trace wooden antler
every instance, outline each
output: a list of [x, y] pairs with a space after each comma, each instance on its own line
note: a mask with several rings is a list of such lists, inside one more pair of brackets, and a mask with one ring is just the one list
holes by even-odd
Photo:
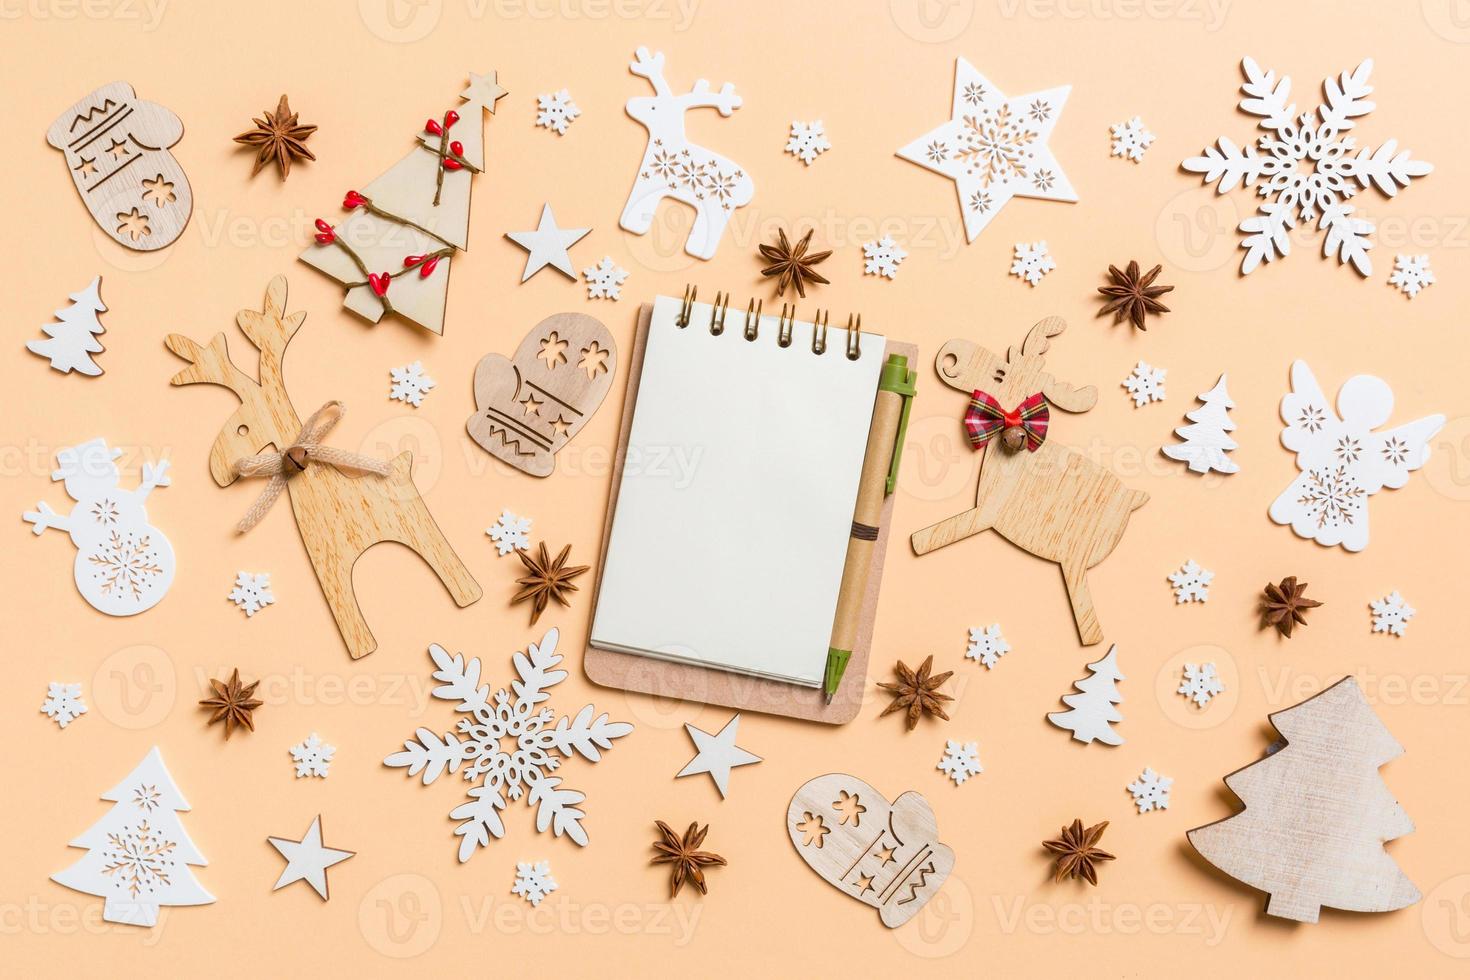
[[180, 334], [169, 334], [164, 341], [169, 350], [191, 364], [171, 377], [171, 384], [176, 386], [198, 383], [214, 383], [230, 389], [245, 403], [259, 393], [259, 385], [230, 361], [225, 334], [219, 333], [212, 338], [207, 347], [202, 347], [193, 340]]
[[286, 347], [307, 316], [303, 310], [286, 316], [287, 282], [283, 275], [278, 275], [271, 280], [267, 287], [263, 310], [242, 309], [237, 314], [237, 323], [242, 331], [260, 351], [260, 363], [259, 378], [262, 385], [284, 392], [282, 365]]
[[651, 55], [647, 48], [639, 46], [635, 53], [635, 59], [630, 65], [630, 69], [633, 74], [648, 79], [657, 95], [666, 97], [672, 94], [663, 74], [664, 58], [662, 51]]
[[1058, 316], [1049, 316], [1035, 323], [1026, 336], [1021, 349], [1022, 357], [1042, 356], [1049, 349], [1049, 339], [1062, 333], [1066, 327], [1066, 323], [1064, 319]]
[[717, 108], [722, 116], [730, 116], [734, 110], [742, 105], [743, 100], [735, 91], [733, 83], [726, 82], [718, 93], [712, 93], [708, 80], [700, 79], [695, 84], [688, 95], [681, 97], [680, 102], [685, 108], [710, 106]]

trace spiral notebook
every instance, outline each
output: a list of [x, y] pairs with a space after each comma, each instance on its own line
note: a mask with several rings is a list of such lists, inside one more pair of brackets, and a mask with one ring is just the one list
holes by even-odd
[[[730, 312], [724, 295], [713, 304], [695, 302], [658, 296], [647, 316], [641, 364], [629, 381], [621, 471], [615, 479], [589, 647], [811, 688], [821, 685], [850, 534], [854, 504], [886, 341], [881, 335], [747, 310]], [[708, 697], [708, 681], [687, 697], [731, 703], [730, 697]], [[588, 674], [601, 682], [589, 658]]]

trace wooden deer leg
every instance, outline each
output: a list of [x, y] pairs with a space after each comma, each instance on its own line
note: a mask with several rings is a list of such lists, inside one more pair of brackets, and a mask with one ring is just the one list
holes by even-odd
[[1094, 610], [1090, 593], [1086, 578], [1087, 572], [1086, 567], [1061, 565], [1062, 571], [1080, 640], [1083, 645], [1094, 645], [1102, 640], [1103, 635]]
[[355, 660], [374, 652], [377, 647], [376, 641], [361, 611], [353, 589], [352, 572], [357, 555], [349, 556], [331, 551], [314, 548], [311, 541], [307, 541], [308, 551], [324, 596], [350, 655]]
[[913, 533], [911, 537], [911, 545], [916, 555], [922, 555], [965, 538], [988, 530], [990, 525], [982, 520], [980, 508], [975, 507]]
[[411, 477], [412, 454], [406, 450], [394, 459], [389, 478], [395, 519], [396, 538], [420, 555], [435, 573], [459, 607], [467, 606], [482, 598], [482, 590], [451, 546], [424, 503]]

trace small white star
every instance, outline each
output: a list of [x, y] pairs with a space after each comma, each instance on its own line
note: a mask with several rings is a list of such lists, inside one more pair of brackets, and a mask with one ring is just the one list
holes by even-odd
[[269, 836], [268, 841], [287, 861], [287, 865], [272, 890], [277, 890], [296, 881], [305, 880], [324, 901], [330, 899], [326, 872], [328, 868], [353, 856], [354, 852], [323, 847], [321, 837], [321, 819], [318, 814], [302, 840], [297, 841]]
[[549, 265], [573, 280], [577, 278], [567, 249], [591, 232], [589, 228], [562, 229], [556, 223], [551, 207], [544, 203], [538, 228], [532, 231], [521, 231], [507, 232], [505, 236], [529, 252], [521, 282], [525, 281], [545, 267]]
[[740, 715], [736, 713], [718, 734], [712, 735], [686, 723], [686, 729], [699, 753], [677, 774], [675, 778], [702, 773], [710, 773], [723, 799], [726, 795], [731, 768], [762, 762], [762, 758], [735, 745]]

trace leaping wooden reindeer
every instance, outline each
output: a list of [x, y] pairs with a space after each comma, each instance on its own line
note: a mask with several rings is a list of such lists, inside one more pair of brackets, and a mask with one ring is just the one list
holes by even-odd
[[[376, 642], [355, 599], [351, 569], [362, 553], [379, 542], [396, 541], [415, 551], [431, 566], [460, 608], [477, 601], [483, 593], [430, 515], [411, 477], [412, 453], [405, 451], [390, 461], [374, 461], [319, 444], [341, 411], [338, 403], [330, 403], [303, 424], [285, 389], [282, 370], [285, 349], [306, 318], [305, 312], [286, 313], [287, 282], [283, 275], [269, 281], [263, 310], [242, 309], [236, 324], [260, 352], [257, 381], [231, 362], [224, 333], [219, 333], [204, 347], [177, 333], [166, 337], [166, 347], [191, 364], [171, 378], [172, 385], [211, 383], [229, 388], [242, 404], [224, 423], [210, 450], [209, 469], [218, 486], [230, 486], [241, 474], [242, 464], [269, 458], [279, 461], [279, 480], [287, 489], [303, 543], [350, 655], [356, 659], [376, 650]], [[261, 516], [275, 498], [268, 491], [241, 523], [242, 531]], [[280, 451], [273, 457], [255, 456], [269, 445]], [[355, 469], [362, 475], [348, 476], [339, 467]], [[250, 475], [265, 475], [259, 468]]]
[[649, 80], [656, 94], [652, 97], [630, 98], [625, 110], [648, 130], [649, 141], [633, 188], [620, 220], [621, 228], [641, 236], [651, 228], [659, 201], [668, 196], [692, 206], [697, 214], [685, 244], [686, 253], [705, 260], [713, 257], [734, 210], [751, 202], [755, 187], [750, 177], [735, 162], [688, 141], [683, 114], [690, 108], [714, 107], [726, 118], [743, 103], [732, 83], [725, 83], [718, 92], [712, 92], [708, 81], [700, 78], [688, 94], [674, 95], [663, 75], [664, 55], [639, 46], [630, 67], [632, 73]]
[[1078, 389], [1045, 373], [1043, 357], [1051, 339], [1066, 329], [1063, 319], [1051, 316], [1033, 325], [1020, 348], [1011, 346], [1003, 358], [967, 340], [955, 339], [942, 345], [935, 366], [944, 383], [972, 397], [964, 422], [971, 444], [984, 451], [975, 507], [912, 534], [912, 548], [920, 555], [991, 528], [1025, 551], [1060, 564], [1079, 636], [1086, 646], [1102, 640], [1085, 574], [1111, 552], [1123, 534], [1131, 512], [1148, 501], [1148, 494], [1126, 488], [1112, 472], [1047, 437], [1049, 406], [1072, 413], [1088, 412], [1097, 402], [1097, 390], [1091, 386]]

